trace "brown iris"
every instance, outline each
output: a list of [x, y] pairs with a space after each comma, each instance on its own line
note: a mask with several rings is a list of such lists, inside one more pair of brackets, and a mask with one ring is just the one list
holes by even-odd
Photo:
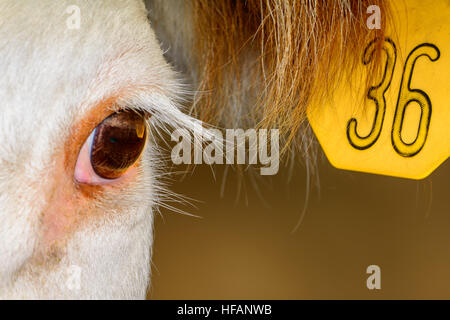
[[103, 178], [110, 179], [114, 179], [119, 177], [137, 161], [144, 148], [147, 135], [147, 129], [144, 116], [138, 113], [130, 111], [123, 111], [112, 114], [100, 123], [95, 130], [91, 147], [91, 161], [92, 167], [96, 174]]

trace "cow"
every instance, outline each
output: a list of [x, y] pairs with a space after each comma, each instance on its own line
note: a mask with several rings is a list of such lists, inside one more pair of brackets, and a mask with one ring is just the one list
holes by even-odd
[[[305, 115], [306, 106], [313, 101], [324, 99], [337, 81], [342, 81], [342, 70], [351, 70], [359, 61], [359, 54], [369, 39], [366, 23], [368, 5], [378, 5], [383, 15], [388, 13], [387, 2], [379, 0], [296, 1], [292, 0], [178, 0], [66, 0], [62, 1], [2, 0], [0, 4], [0, 270], [0, 298], [47, 299], [143, 299], [150, 285], [150, 269], [154, 214], [167, 191], [161, 181], [165, 169], [155, 135], [159, 132], [181, 127], [194, 131], [197, 119], [214, 126], [249, 128], [254, 126], [280, 129], [283, 150], [296, 149], [309, 136]], [[381, 45], [374, 53], [375, 58], [381, 56]], [[72, 284], [71, 277], [77, 275], [80, 282]], [[382, 27], [374, 34], [382, 37]]]

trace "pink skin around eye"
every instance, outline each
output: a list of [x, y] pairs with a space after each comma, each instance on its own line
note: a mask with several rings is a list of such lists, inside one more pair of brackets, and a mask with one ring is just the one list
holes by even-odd
[[103, 178], [96, 174], [93, 168], [91, 163], [90, 152], [92, 142], [94, 135], [95, 129], [86, 140], [81, 149], [75, 166], [74, 174], [74, 178], [77, 182], [81, 184], [98, 185], [104, 185], [116, 183], [127, 177], [129, 175], [137, 169], [133, 166], [125, 173], [120, 177], [116, 179], [107, 179]]

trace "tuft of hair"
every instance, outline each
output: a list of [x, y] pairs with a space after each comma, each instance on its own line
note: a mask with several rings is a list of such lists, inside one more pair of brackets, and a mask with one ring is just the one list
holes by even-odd
[[[294, 141], [307, 136], [306, 109], [308, 105], [320, 106], [339, 81], [346, 81], [345, 77], [358, 67], [363, 49], [374, 38], [383, 38], [386, 22], [389, 18], [389, 3], [385, 0], [231, 0], [189, 0], [179, 4], [178, 13], [191, 20], [189, 26], [173, 13], [172, 26], [166, 26], [163, 38], [172, 42], [166, 48], [173, 63], [188, 73], [196, 87], [191, 112], [195, 117], [214, 125], [230, 127], [242, 127], [253, 126], [279, 129], [285, 151]], [[369, 15], [366, 8], [371, 5], [379, 6], [382, 19], [381, 29], [369, 30], [366, 24]], [[166, 3], [153, 6], [154, 13], [169, 11], [167, 1], [162, 1]], [[382, 42], [374, 53], [374, 62], [382, 60]], [[373, 63], [369, 74], [380, 74], [380, 63]], [[369, 87], [368, 80], [364, 79], [365, 83]], [[302, 143], [295, 143], [301, 147]]]

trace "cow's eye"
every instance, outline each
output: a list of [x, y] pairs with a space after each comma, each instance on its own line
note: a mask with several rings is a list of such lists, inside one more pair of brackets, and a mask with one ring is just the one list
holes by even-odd
[[144, 116], [138, 113], [130, 111], [123, 111], [112, 114], [101, 122], [94, 130], [84, 144], [78, 157], [74, 175], [76, 180], [81, 183], [94, 184], [100, 184], [120, 177], [126, 173], [136, 162], [139, 158], [144, 148], [147, 136], [147, 128]]

